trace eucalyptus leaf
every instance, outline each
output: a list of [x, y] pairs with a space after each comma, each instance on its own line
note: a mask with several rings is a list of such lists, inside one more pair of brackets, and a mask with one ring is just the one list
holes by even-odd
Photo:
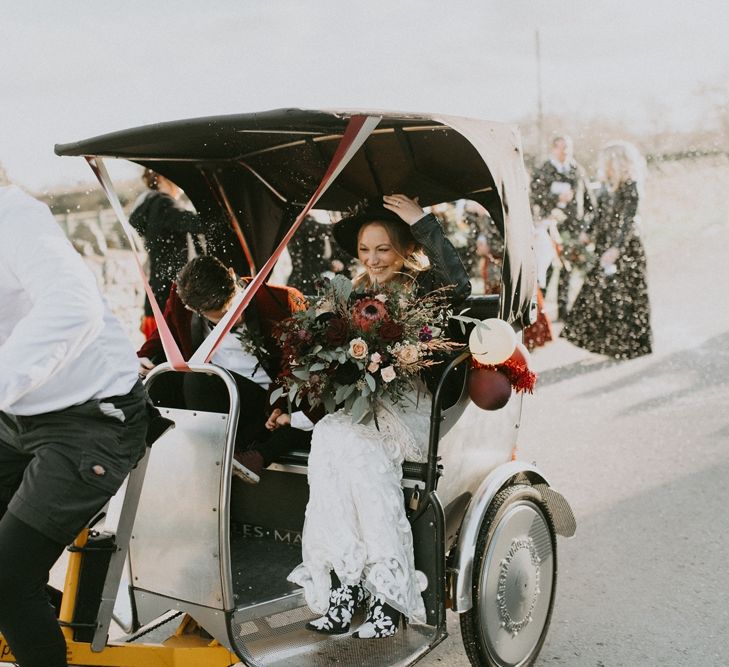
[[344, 405], [345, 411], [350, 412], [352, 407], [353, 406], [355, 401], [357, 400], [358, 396], [353, 393], [348, 396], [345, 400]]
[[347, 302], [352, 292], [353, 286], [351, 280], [342, 275], [335, 275], [331, 280], [331, 286], [337, 299], [338, 300], [343, 303]]
[[354, 402], [350, 411], [352, 421], [357, 423], [361, 421], [371, 409], [369, 400], [363, 396], [359, 396]]
[[298, 378], [305, 381], [309, 379], [310, 375], [309, 371], [305, 369], [293, 369], [292, 372], [293, 375]]
[[316, 362], [310, 366], [309, 369], [310, 372], [318, 371], [327, 368], [327, 364], [320, 362]]
[[274, 404], [284, 393], [285, 392], [285, 388], [283, 387], [279, 387], [273, 391], [270, 397], [270, 404]]
[[334, 400], [336, 403], [340, 403], [351, 393], [350, 389], [351, 389], [353, 385], [340, 385], [336, 390]]
[[374, 378], [370, 373], [366, 373], [365, 376], [365, 380], [369, 388], [372, 392], [375, 392], [376, 388], [376, 382]]
[[329, 395], [325, 395], [323, 398], [324, 407], [327, 413], [335, 413], [336, 409], [337, 402]]

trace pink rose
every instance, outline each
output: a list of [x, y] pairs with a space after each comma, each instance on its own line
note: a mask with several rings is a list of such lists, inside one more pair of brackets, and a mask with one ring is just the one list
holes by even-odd
[[387, 366], [381, 370], [381, 376], [384, 382], [388, 383], [392, 381], [396, 378], [396, 372], [392, 366]]
[[350, 341], [349, 350], [349, 354], [353, 359], [360, 360], [366, 359], [368, 352], [368, 348], [367, 344], [362, 338], [356, 338]]

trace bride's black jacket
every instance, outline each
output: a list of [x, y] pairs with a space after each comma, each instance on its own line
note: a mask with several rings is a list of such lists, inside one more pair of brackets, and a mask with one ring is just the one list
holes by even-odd
[[[469, 277], [454, 247], [445, 235], [439, 222], [434, 215], [428, 214], [412, 225], [411, 230], [416, 239], [421, 245], [431, 264], [431, 268], [418, 274], [415, 279], [417, 295], [422, 295], [444, 286], [452, 286], [452, 306], [457, 307], [471, 292], [471, 285]], [[448, 353], [436, 355], [442, 363], [423, 371], [423, 378], [431, 393], [435, 393], [438, 382], [446, 365], [455, 354]], [[443, 397], [445, 407], [455, 402], [460, 394], [463, 378], [462, 374], [464, 369], [449, 376]]]
[[418, 294], [422, 295], [444, 286], [453, 286], [452, 296], [454, 304], [458, 304], [471, 294], [471, 284], [467, 273], [456, 250], [445, 235], [439, 222], [433, 214], [428, 214], [410, 226], [414, 237], [422, 247], [430, 262], [431, 266], [428, 270], [420, 272], [415, 279]]

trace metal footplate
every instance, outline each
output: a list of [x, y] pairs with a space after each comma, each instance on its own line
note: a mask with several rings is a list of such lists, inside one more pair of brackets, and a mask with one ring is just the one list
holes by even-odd
[[[305, 628], [305, 624], [317, 616], [304, 606], [287, 611], [249, 620], [245, 620], [236, 614], [231, 621], [231, 637], [234, 641], [236, 652], [250, 664], [271, 667], [328, 667], [334, 663], [343, 667], [380, 667], [384, 665], [411, 665], [446, 636], [435, 627], [424, 625], [412, 625], [401, 627], [394, 636], [374, 641], [356, 639], [349, 634], [332, 636], [315, 633]], [[364, 621], [364, 614], [361, 610], [353, 619], [352, 627], [355, 628]]]

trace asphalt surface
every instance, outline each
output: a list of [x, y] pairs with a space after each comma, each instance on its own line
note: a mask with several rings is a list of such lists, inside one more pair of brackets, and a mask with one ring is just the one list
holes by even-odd
[[[711, 224], [694, 237], [685, 239], [679, 256], [668, 248], [648, 259], [655, 345], [653, 355], [619, 364], [582, 351], [560, 339], [534, 354], [533, 366], [541, 371], [536, 393], [526, 404], [520, 439], [521, 457], [537, 463], [555, 488], [569, 499], [579, 524], [575, 538], [558, 540], [559, 582], [550, 632], [536, 665], [616, 667], [655, 666], [729, 666], [729, 576], [727, 572], [729, 481], [729, 228]], [[457, 616], [450, 614], [450, 637], [419, 665], [468, 666], [461, 642]]]

